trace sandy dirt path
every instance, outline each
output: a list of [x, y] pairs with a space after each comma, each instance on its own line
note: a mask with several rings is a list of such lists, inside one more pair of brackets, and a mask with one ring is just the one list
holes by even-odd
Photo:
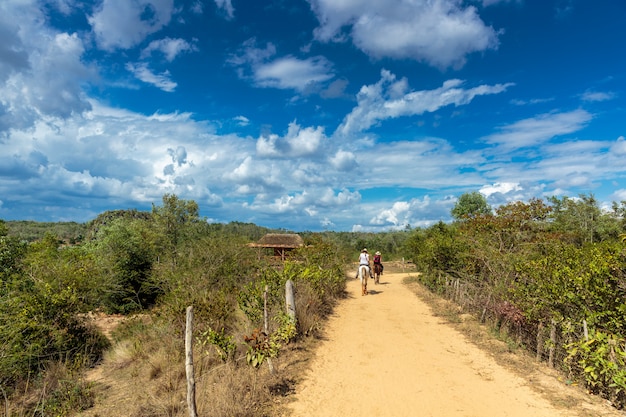
[[348, 417], [354, 416], [487, 417], [548, 417], [590, 415], [621, 415], [615, 410], [605, 410], [600, 414], [557, 408], [531, 387], [531, 383], [497, 364], [488, 354], [469, 342], [459, 333], [441, 319], [433, 315], [431, 309], [404, 285], [401, 280], [409, 274], [384, 274], [379, 285], [369, 284], [370, 294], [362, 297], [358, 280], [350, 280], [346, 286], [350, 297], [338, 306], [327, 324], [325, 339], [316, 350], [310, 369], [296, 389], [296, 393], [285, 416]]

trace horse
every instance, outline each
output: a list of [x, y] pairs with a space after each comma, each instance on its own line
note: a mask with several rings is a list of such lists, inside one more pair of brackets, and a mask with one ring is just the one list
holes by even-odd
[[361, 283], [362, 295], [366, 295], [368, 294], [367, 287], [367, 283], [369, 275], [369, 267], [366, 265], [360, 265], [358, 271], [358, 275]]
[[378, 263], [374, 263], [374, 270], [373, 268], [374, 280], [375, 284], [379, 284], [380, 275], [382, 274], [382, 264]]

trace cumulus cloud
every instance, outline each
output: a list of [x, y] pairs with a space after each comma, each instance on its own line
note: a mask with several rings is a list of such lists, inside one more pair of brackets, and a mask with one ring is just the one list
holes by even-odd
[[507, 182], [503, 182], [501, 183], [496, 183], [484, 186], [480, 188], [479, 192], [487, 197], [488, 197], [496, 193], [506, 194], [513, 191], [518, 191], [523, 190], [519, 183]]
[[363, 86], [357, 96], [357, 106], [345, 118], [337, 130], [338, 134], [347, 135], [366, 130], [383, 120], [407, 116], [420, 115], [426, 112], [432, 112], [449, 105], [459, 106], [468, 104], [477, 96], [502, 93], [514, 84], [481, 85], [477, 87], [462, 89], [463, 81], [456, 79], [445, 81], [441, 87], [433, 90], [427, 90], [407, 92], [408, 84], [405, 79], [397, 80], [394, 74], [384, 69], [381, 73], [381, 78], [376, 84]]
[[344, 207], [348, 207], [360, 202], [362, 196], [358, 192], [345, 189], [336, 192], [331, 187], [325, 188], [321, 187], [309, 191], [305, 190], [298, 193], [288, 194], [281, 196], [266, 204], [261, 204], [258, 201], [250, 207], [258, 211], [269, 213], [278, 213], [299, 212], [304, 211], [312, 215], [318, 213], [316, 207], [323, 207], [333, 209], [330, 211], [339, 210]]
[[173, 162], [177, 164], [179, 167], [187, 163], [187, 152], [184, 146], [179, 146], [175, 149], [169, 148], [168, 147], [167, 152], [171, 157]]
[[[10, 19], [10, 14], [5, 11], [5, 13], [0, 13], [0, 39], [3, 39], [0, 43], [0, 81], [5, 81], [10, 74], [26, 70], [30, 67], [28, 60], [28, 55], [26, 48], [19, 35], [19, 27], [16, 22]], [[4, 11], [2, 5], [0, 5], [0, 11]]]
[[127, 49], [138, 45], [149, 35], [158, 31], [170, 22], [174, 9], [173, 0], [104, 0], [101, 4], [88, 19], [100, 48], [110, 51], [117, 49]]
[[[62, 33], [41, 25], [45, 18], [41, 10], [28, 3], [1, 2], [0, 7], [0, 37], [3, 41], [0, 47], [0, 132], [6, 132], [9, 128], [22, 129], [32, 127], [39, 117], [54, 117], [67, 118], [75, 114], [80, 114], [90, 109], [90, 105], [82, 89], [82, 83], [96, 79], [96, 73], [93, 68], [84, 64], [81, 58], [85, 51], [84, 44], [76, 33]], [[18, 27], [15, 22], [20, 22]]]
[[349, 151], [339, 150], [330, 158], [330, 163], [336, 170], [341, 171], [348, 171], [354, 169], [358, 165], [356, 161], [356, 157], [354, 153]]
[[291, 122], [289, 126], [287, 134], [283, 137], [273, 134], [260, 137], [257, 142], [256, 148], [258, 157], [297, 157], [314, 156], [319, 153], [322, 146], [326, 139], [323, 127], [312, 128], [312, 127], [303, 128], [295, 122]]
[[391, 208], [384, 210], [376, 215], [373, 219], [369, 222], [374, 225], [388, 225], [390, 224], [396, 226], [400, 224], [406, 224], [406, 221], [410, 206], [408, 202], [394, 202]]
[[412, 59], [425, 62], [433, 66], [441, 68], [462, 66], [470, 53], [498, 48], [498, 32], [481, 20], [475, 7], [466, 5], [457, 0], [389, 0], [384, 2], [369, 0], [338, 1], [334, 0], [308, 0], [320, 24], [313, 34], [320, 42], [345, 41], [348, 36], [355, 46], [371, 57], [380, 58]]

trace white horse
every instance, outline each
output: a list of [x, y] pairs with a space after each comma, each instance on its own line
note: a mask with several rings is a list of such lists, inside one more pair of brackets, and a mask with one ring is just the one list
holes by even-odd
[[367, 287], [367, 283], [369, 275], [369, 267], [366, 265], [360, 265], [358, 271], [359, 278], [361, 283], [362, 293], [362, 295], [366, 295], [368, 294]]

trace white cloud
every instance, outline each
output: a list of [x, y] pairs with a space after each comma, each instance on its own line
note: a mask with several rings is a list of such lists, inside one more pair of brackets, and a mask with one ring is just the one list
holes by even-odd
[[20, 27], [9, 12], [5, 10], [0, 3], [0, 39], [3, 39], [0, 43], [0, 81], [4, 81], [13, 73], [27, 70], [30, 66], [28, 59], [29, 55], [27, 51], [27, 47], [24, 43], [20, 36]]
[[149, 35], [158, 31], [170, 22], [174, 9], [173, 0], [103, 0], [101, 4], [95, 11], [93, 15], [88, 17], [98, 44], [102, 49], [110, 51], [117, 49], [127, 49], [138, 45]]
[[241, 115], [239, 116], [234, 117], [234, 119], [240, 127], [241, 126], [246, 126], [250, 124], [250, 120], [246, 117]]
[[504, 3], [515, 2], [519, 3], [524, 0], [482, 0], [482, 3], [485, 7], [500, 3]]
[[377, 225], [388, 225], [390, 224], [396, 226], [400, 224], [406, 224], [406, 220], [409, 210], [410, 206], [408, 202], [395, 202], [390, 209], [383, 210], [370, 220], [370, 224]]
[[626, 201], [626, 189], [617, 189], [619, 190], [615, 190], [611, 196], [612, 200], [614, 201], [623, 202], [621, 201]]
[[161, 52], [165, 57], [168, 62], [172, 62], [179, 54], [186, 52], [190, 52], [199, 50], [195, 46], [182, 39], [177, 39], [165, 38], [158, 40], [152, 41], [147, 47], [142, 50], [140, 57], [144, 59], [150, 56], [155, 51]]
[[498, 33], [481, 20], [474, 6], [466, 6], [458, 0], [389, 0], [384, 2], [372, 0], [309, 0], [320, 25], [315, 31], [315, 38], [322, 42], [346, 40], [344, 28], [349, 27], [349, 35], [354, 45], [370, 56], [376, 58], [387, 57], [423, 61], [433, 66], [441, 68], [463, 66], [468, 54], [498, 48]]
[[332, 63], [322, 56], [310, 57], [302, 59], [290, 55], [272, 59], [276, 53], [276, 47], [269, 42], [263, 49], [256, 47], [256, 39], [249, 39], [244, 44], [239, 54], [231, 56], [228, 62], [238, 68], [239, 77], [251, 79], [256, 86], [267, 88], [290, 89], [302, 92], [312, 89], [318, 89], [334, 77], [333, 67]]
[[148, 63], [127, 63], [125, 68], [129, 71], [138, 79], [144, 82], [152, 85], [166, 92], [172, 92], [177, 88], [177, 83], [171, 80], [170, 77], [169, 71], [166, 71], [160, 74], [153, 73], [148, 67]]
[[234, 10], [235, 10], [232, 5], [232, 1], [230, 0], [214, 0], [219, 9], [223, 9], [229, 19], [232, 19], [234, 16]]
[[480, 188], [479, 192], [487, 197], [491, 196], [493, 194], [498, 193], [505, 194], [509, 193], [513, 191], [521, 191], [522, 189], [519, 183], [507, 182], [503, 182], [501, 183], [495, 183], [490, 185], [486, 185]]
[[330, 158], [330, 163], [336, 170], [341, 171], [348, 171], [356, 168], [357, 164], [355, 154], [348, 151], [340, 150]]
[[626, 138], [623, 136], [619, 136], [616, 141], [611, 147], [611, 153], [619, 157], [623, 157], [626, 156]]
[[303, 91], [313, 84], [317, 84], [325, 82], [333, 78], [332, 65], [327, 59], [322, 56], [303, 59], [299, 59], [291, 56], [286, 56], [253, 67], [255, 83], [261, 87], [270, 87], [284, 89], [293, 89], [299, 91]]
[[11, 129], [23, 129], [31, 127], [41, 117], [56, 117], [67, 118], [74, 114], [79, 114], [91, 108], [82, 88], [83, 83], [93, 80], [97, 77], [95, 70], [81, 62], [85, 49], [84, 44], [77, 34], [61, 32], [42, 26], [46, 19], [36, 3], [22, 2], [0, 2], [0, 37], [2, 41], [0, 48], [0, 133]]
[[607, 101], [611, 100], [615, 98], [615, 93], [611, 92], [586, 91], [586, 92], [582, 94], [581, 99], [587, 102], [598, 102]]
[[477, 87], [465, 89], [461, 88], [463, 81], [456, 79], [445, 81], [442, 87], [432, 90], [426, 90], [410, 92], [405, 92], [408, 88], [405, 80], [396, 81], [396, 76], [384, 69], [381, 73], [381, 79], [376, 84], [363, 86], [357, 96], [358, 105], [345, 118], [336, 131], [343, 135], [348, 135], [369, 129], [377, 123], [388, 119], [406, 116], [420, 115], [426, 112], [434, 112], [441, 108], [452, 104], [456, 106], [465, 105], [471, 102], [476, 96], [502, 93], [514, 84], [481, 85]]
[[312, 190], [307, 190], [297, 193], [283, 195], [267, 203], [256, 202], [250, 206], [253, 210], [268, 213], [277, 213], [300, 212], [304, 211], [310, 214], [317, 214], [319, 210], [314, 207], [324, 208], [327, 211], [333, 212], [342, 208], [349, 207], [359, 203], [361, 199], [360, 193], [351, 191], [344, 189], [337, 192], [330, 188], [322, 187]]
[[303, 128], [295, 122], [291, 122], [289, 126], [287, 134], [282, 138], [274, 134], [260, 137], [257, 142], [257, 155], [261, 157], [295, 157], [316, 156], [320, 151], [321, 147], [326, 140], [323, 127], [312, 128], [312, 127]]
[[499, 145], [502, 150], [511, 150], [535, 146], [543, 143], [555, 137], [572, 133], [582, 129], [592, 120], [593, 116], [585, 110], [580, 109], [563, 113], [554, 113], [542, 114], [535, 117], [522, 120], [500, 128], [501, 133], [490, 135], [484, 138], [487, 143]]

